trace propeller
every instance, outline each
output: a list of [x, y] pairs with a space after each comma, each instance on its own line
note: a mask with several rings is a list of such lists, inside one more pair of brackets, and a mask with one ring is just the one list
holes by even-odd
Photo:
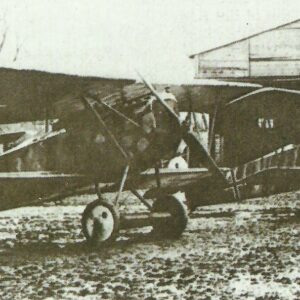
[[179, 125], [181, 124], [179, 117], [174, 111], [165, 101], [159, 94], [152, 85], [152, 84], [147, 81], [138, 71], [136, 71], [138, 75], [145, 85], [157, 99], [161, 104], [167, 111], [172, 118], [174, 118]]
[[157, 99], [161, 104], [167, 111], [172, 118], [175, 119], [178, 124], [182, 130], [182, 137], [188, 146], [192, 147], [197, 150], [197, 155], [200, 162], [215, 176], [216, 180], [220, 186], [227, 186], [228, 182], [225, 176], [218, 166], [213, 158], [207, 151], [201, 143], [195, 134], [187, 129], [183, 123], [181, 123], [179, 117], [173, 110], [165, 101], [156, 91], [152, 85], [137, 71], [136, 71], [138, 75], [145, 85]]

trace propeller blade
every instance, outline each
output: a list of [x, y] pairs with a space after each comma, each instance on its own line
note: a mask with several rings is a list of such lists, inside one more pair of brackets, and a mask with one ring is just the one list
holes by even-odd
[[176, 119], [176, 120], [179, 124], [181, 123], [179, 117], [173, 110], [165, 101], [157, 92], [154, 88], [151, 83], [150, 83], [137, 71], [136, 71], [138, 75], [145, 85], [157, 99], [160, 103], [167, 111], [172, 117]]

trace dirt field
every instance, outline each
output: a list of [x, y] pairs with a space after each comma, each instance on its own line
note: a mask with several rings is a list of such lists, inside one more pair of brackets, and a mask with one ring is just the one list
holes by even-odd
[[[246, 203], [200, 208], [192, 215], [187, 229], [179, 240], [156, 240], [149, 234], [150, 228], [121, 232], [120, 237], [112, 247], [95, 250], [89, 249], [84, 242], [80, 224], [80, 216], [84, 208], [83, 203], [89, 201], [90, 197], [81, 198], [80, 205], [74, 205], [74, 199], [70, 199], [60, 206], [30, 207], [0, 213], [0, 299], [7, 299], [289, 299], [300, 299], [300, 225], [299, 220], [300, 192], [247, 201]], [[144, 209], [125, 194], [126, 206], [122, 207], [131, 213]]]

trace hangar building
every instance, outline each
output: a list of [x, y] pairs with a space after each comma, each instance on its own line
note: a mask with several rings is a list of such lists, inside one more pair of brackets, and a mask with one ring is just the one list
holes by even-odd
[[[226, 81], [248, 83], [255, 83], [261, 85], [255, 91], [247, 92], [241, 96], [231, 98], [221, 91], [210, 101], [214, 103], [221, 102], [226, 104], [221, 107], [216, 104], [217, 120], [212, 136], [214, 136], [212, 151], [212, 155], [223, 157], [218, 162], [227, 166], [235, 166], [257, 158], [287, 145], [300, 143], [300, 40], [300, 19], [209, 50], [191, 55], [190, 57], [194, 62], [196, 79], [221, 79]], [[202, 103], [210, 92], [198, 99]]]
[[189, 56], [194, 60], [195, 72], [195, 78], [241, 78], [245, 79], [255, 77], [296, 77], [300, 75], [300, 19], [256, 34], [225, 45], [221, 46]]

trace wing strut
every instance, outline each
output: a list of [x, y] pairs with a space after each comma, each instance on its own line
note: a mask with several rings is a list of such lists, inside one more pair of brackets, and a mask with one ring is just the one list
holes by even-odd
[[91, 99], [87, 97], [83, 97], [84, 102], [85, 102], [90, 109], [94, 114], [101, 128], [114, 146], [119, 150], [125, 160], [129, 163], [130, 161], [130, 157], [122, 146], [117, 140], [113, 133], [108, 129], [104, 121], [101, 116], [96, 109], [95, 106], [98, 102]]

